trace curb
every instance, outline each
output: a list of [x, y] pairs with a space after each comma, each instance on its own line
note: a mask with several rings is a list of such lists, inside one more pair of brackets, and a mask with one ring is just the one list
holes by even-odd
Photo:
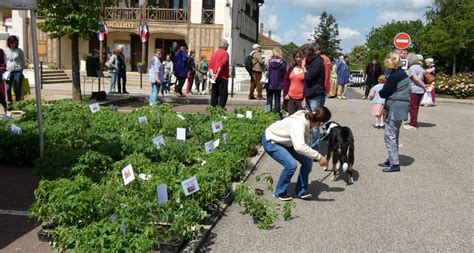
[[231, 195], [231, 200], [226, 203], [220, 205], [216, 215], [213, 217], [211, 217], [211, 225], [205, 225], [203, 230], [197, 239], [187, 242], [185, 246], [179, 252], [188, 253], [192, 253], [199, 252], [201, 248], [208, 239], [210, 234], [212, 230], [217, 224], [224, 214], [227, 207], [233, 203], [233, 195], [236, 188], [237, 184], [245, 182], [249, 178], [250, 174], [254, 171], [257, 165], [265, 153], [263, 147], [260, 147], [257, 152], [258, 152], [256, 156], [252, 157], [250, 161], [247, 164], [246, 172], [243, 178], [240, 182], [236, 182], [232, 183], [232, 189], [230, 193]]

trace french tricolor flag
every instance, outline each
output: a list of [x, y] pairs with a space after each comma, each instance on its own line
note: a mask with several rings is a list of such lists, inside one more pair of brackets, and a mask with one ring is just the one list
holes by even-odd
[[97, 32], [98, 40], [100, 41], [104, 41], [105, 39], [108, 35], [108, 29], [106, 23], [102, 21], [101, 23], [100, 21], [99, 27], [99, 31]]
[[144, 21], [140, 23], [139, 28], [139, 32], [141, 40], [143, 43], [147, 42], [148, 34], [149, 33], [148, 28], [147, 21]]

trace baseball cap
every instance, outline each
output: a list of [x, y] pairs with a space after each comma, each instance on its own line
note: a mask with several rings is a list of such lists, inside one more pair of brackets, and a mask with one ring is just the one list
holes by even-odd
[[260, 48], [260, 45], [258, 44], [254, 44], [253, 46], [253, 50], [254, 49]]

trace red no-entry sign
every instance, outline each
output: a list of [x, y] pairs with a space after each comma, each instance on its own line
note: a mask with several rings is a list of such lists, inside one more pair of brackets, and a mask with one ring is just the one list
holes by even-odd
[[407, 33], [401, 32], [403, 33], [398, 33], [394, 38], [393, 42], [396, 48], [401, 49], [407, 49], [411, 42], [411, 38]]

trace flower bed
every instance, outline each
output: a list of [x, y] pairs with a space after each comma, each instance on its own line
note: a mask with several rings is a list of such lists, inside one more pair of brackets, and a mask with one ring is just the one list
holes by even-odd
[[474, 95], [473, 91], [474, 87], [474, 79], [467, 74], [461, 73], [451, 76], [442, 73], [436, 75], [436, 79], [435, 84], [437, 94], [454, 96], [456, 98], [465, 98], [470, 97]]
[[[100, 112], [92, 114], [86, 106], [70, 102], [56, 102], [44, 105], [45, 155], [43, 159], [35, 161], [35, 174], [42, 179], [35, 193], [35, 200], [29, 214], [45, 223], [50, 223], [55, 225], [46, 231], [51, 236], [53, 245], [62, 249], [84, 252], [109, 251], [143, 252], [155, 249], [164, 241], [182, 241], [196, 236], [210, 215], [211, 207], [230, 191], [232, 182], [239, 179], [245, 170], [246, 158], [253, 152], [266, 126], [277, 119], [276, 114], [266, 114], [260, 109], [253, 109], [253, 119], [237, 118], [235, 114], [211, 108], [204, 114], [182, 113], [184, 121], [166, 105], [155, 108], [142, 108], [127, 114], [119, 113], [110, 108], [101, 108]], [[6, 121], [0, 128], [0, 139], [7, 141], [0, 148], [0, 158], [10, 162], [29, 163], [38, 153], [34, 103], [22, 103], [19, 108], [26, 111], [26, 118], [19, 122]], [[130, 163], [136, 176], [141, 173], [152, 176], [146, 181], [137, 178], [125, 186], [121, 172]], [[181, 182], [196, 175], [200, 190], [186, 197]], [[166, 183], [169, 200], [163, 205], [158, 204], [157, 187]], [[220, 139], [220, 144], [212, 153], [206, 154], [204, 143]], [[177, 127], [187, 129], [186, 141], [176, 140]], [[158, 149], [151, 140], [160, 135], [164, 136], [165, 145]], [[222, 120], [223, 130], [213, 134], [211, 123]], [[21, 135], [14, 134], [9, 130], [13, 123], [22, 129]], [[146, 115], [148, 123], [140, 124], [138, 118]], [[229, 134], [228, 142], [224, 143], [223, 138], [224, 132]], [[245, 115], [246, 108], [238, 108], [237, 112]]]

